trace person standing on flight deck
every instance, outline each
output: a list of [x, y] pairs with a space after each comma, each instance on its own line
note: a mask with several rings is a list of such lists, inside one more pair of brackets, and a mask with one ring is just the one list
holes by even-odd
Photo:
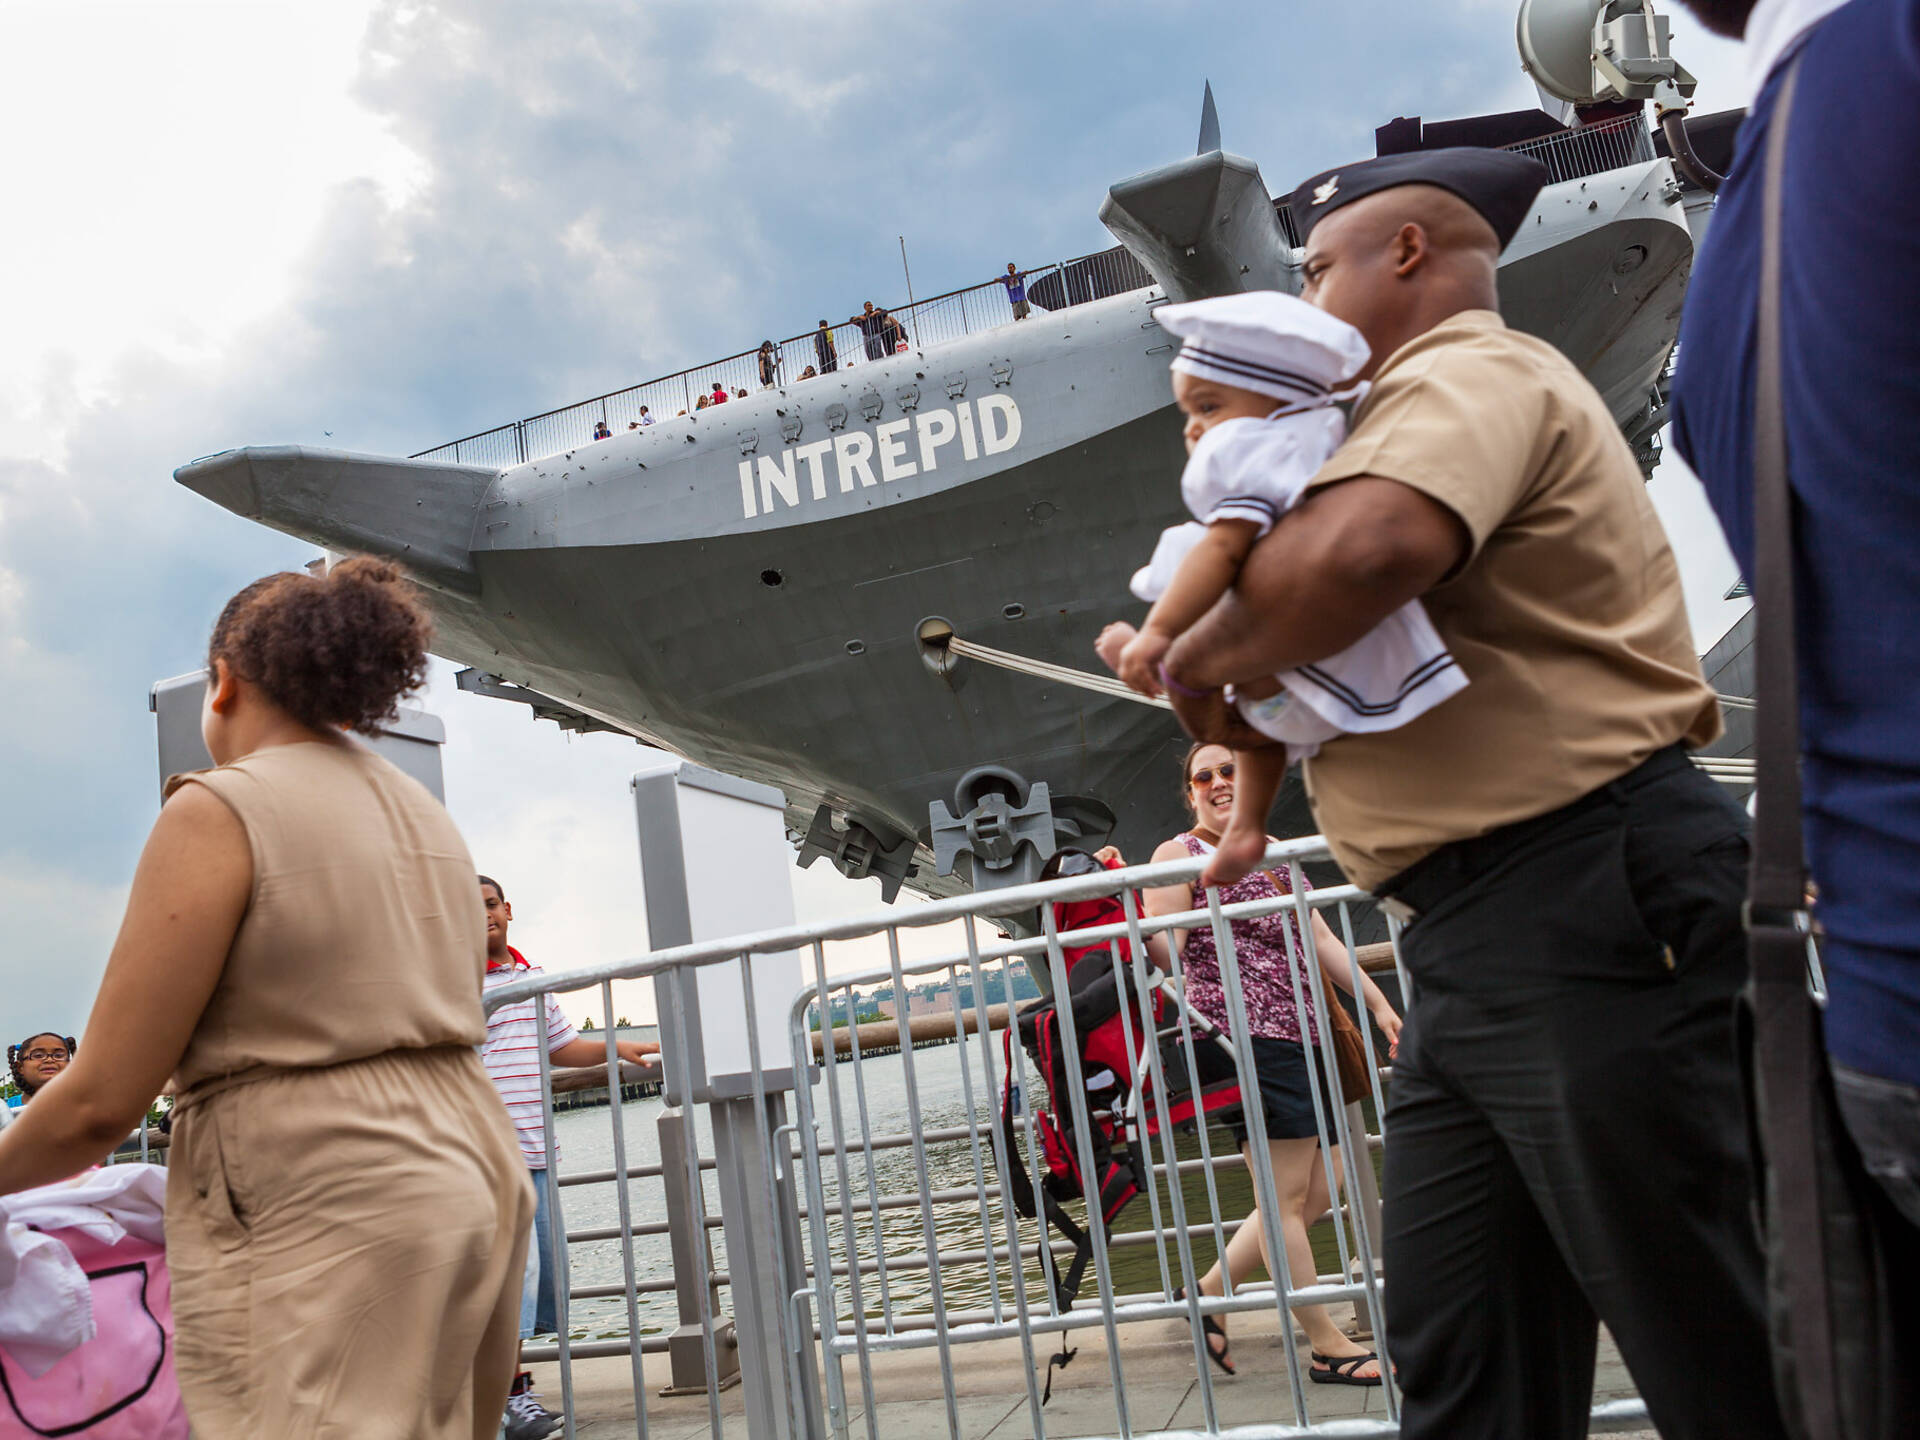
[[814, 337], [818, 373], [822, 375], [835, 372], [838, 366], [837, 349], [831, 329], [825, 319], [821, 319]]
[[[545, 1026], [536, 1026], [534, 999], [505, 1004], [488, 1017], [483, 1057], [488, 1074], [505, 1103], [533, 1183], [536, 1205], [520, 1313], [520, 1341], [538, 1334], [556, 1333], [565, 1322], [568, 1266], [563, 1223], [553, 1225], [549, 1217], [560, 1205], [548, 1169], [547, 1137], [542, 1118], [539, 1053], [542, 1027], [551, 1065], [574, 1067], [605, 1064], [605, 1041], [579, 1035], [551, 994], [545, 997]], [[478, 879], [485, 912], [487, 956], [484, 993], [544, 973], [507, 943], [512, 910], [498, 881], [483, 875]], [[531, 1387], [532, 1375], [522, 1370], [515, 1377], [508, 1402], [506, 1440], [539, 1440], [560, 1423], [560, 1417], [541, 1407]], [[658, 1044], [620, 1039], [615, 1045], [622, 1061], [642, 1065], [660, 1052]]]
[[888, 353], [886, 340], [883, 332], [887, 317], [885, 311], [876, 311], [873, 301], [864, 302], [863, 312], [852, 319], [863, 335], [866, 360], [871, 361], [884, 359]]
[[1027, 298], [1025, 284], [1027, 272], [1019, 271], [1014, 262], [1009, 262], [1004, 276], [998, 277], [1006, 290], [1015, 321], [1025, 320], [1030, 313], [1030, 303]]
[[1687, 0], [1708, 28], [1746, 39], [1750, 76], [1758, 89], [1688, 290], [1674, 392], [1675, 447], [1700, 477], [1743, 570], [1751, 578], [1756, 299], [1759, 288], [1762, 164], [1790, 60], [1801, 69], [1782, 174], [1781, 399], [1793, 496], [1804, 838], [1815, 885], [1827, 995], [1823, 1026], [1840, 1110], [1868, 1168], [1911, 1224], [1920, 1226], [1920, 803], [1920, 556], [1920, 189], [1920, 0]]
[[1405, 1391], [1403, 1437], [1570, 1439], [1587, 1434], [1598, 1319], [1605, 1320], [1665, 1440], [1785, 1435], [1774, 1399], [1732, 1014], [1746, 971], [1741, 913], [1748, 850], [1745, 813], [1686, 756], [1721, 732], [1691, 641], [1676, 564], [1628, 446], [1598, 393], [1553, 346], [1507, 329], [1497, 312], [1496, 264], [1547, 177], [1538, 162], [1502, 151], [1447, 149], [1381, 158], [1313, 177], [1289, 201], [1305, 240], [1303, 297], [1359, 328], [1375, 356], [1349, 438], [1249, 556], [1233, 591], [1167, 652], [1162, 677], [1195, 738], [1237, 744], [1237, 726], [1217, 688], [1332, 656], [1417, 597], [1472, 685], [1400, 729], [1329, 740], [1304, 769], [1312, 809], [1346, 874], [1404, 919], [1403, 960], [1413, 983], [1392, 1086], [1383, 1192], [1388, 1352]]

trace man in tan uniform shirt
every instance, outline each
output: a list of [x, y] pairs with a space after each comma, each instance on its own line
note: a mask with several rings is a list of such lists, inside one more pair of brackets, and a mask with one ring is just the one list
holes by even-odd
[[1387, 1353], [1405, 1390], [1405, 1437], [1575, 1437], [1587, 1434], [1598, 1318], [1607, 1322], [1663, 1436], [1782, 1435], [1772, 1389], [1730, 1012], [1745, 969], [1739, 913], [1747, 852], [1744, 813], [1684, 755], [1720, 734], [1718, 711], [1692, 648], [1676, 564], [1627, 446], [1598, 394], [1560, 352], [1500, 321], [1494, 267], [1545, 178], [1537, 163], [1499, 151], [1435, 151], [1380, 159], [1313, 178], [1291, 201], [1307, 232], [1304, 297], [1357, 326], [1372, 345], [1371, 390], [1357, 408], [1350, 437], [1246, 563], [1236, 590], [1167, 654], [1169, 692], [1189, 729], [1205, 740], [1245, 741], [1216, 688], [1322, 659], [1354, 642], [1398, 606], [1419, 597], [1470, 685], [1401, 729], [1328, 741], [1306, 765], [1309, 800], [1341, 866], [1407, 922], [1401, 949], [1413, 982], [1386, 1121]]

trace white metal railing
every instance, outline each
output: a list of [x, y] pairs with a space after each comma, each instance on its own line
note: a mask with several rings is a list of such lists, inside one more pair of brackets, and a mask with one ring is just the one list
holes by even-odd
[[[933, 1256], [924, 1324], [903, 1326], [887, 1296], [886, 1247], [875, 1245], [880, 1295], [878, 1334], [856, 1274], [849, 1275], [849, 1304], [839, 1305], [825, 1276], [815, 1272], [815, 1314], [833, 1317], [832, 1334], [825, 1339], [828, 1425], [838, 1437], [847, 1435], [848, 1403], [834, 1359], [851, 1356], [859, 1366], [863, 1415], [873, 1416], [873, 1360], [894, 1350], [937, 1348], [950, 1433], [959, 1434], [952, 1350], [961, 1345], [1012, 1339], [1021, 1345], [1029, 1414], [1036, 1436], [1047, 1431], [1033, 1337], [1099, 1327], [1104, 1331], [1116, 1434], [1133, 1432], [1119, 1327], [1143, 1321], [1186, 1319], [1193, 1347], [1205, 1430], [1221, 1432], [1201, 1317], [1275, 1308], [1289, 1332], [1293, 1306], [1351, 1299], [1367, 1315], [1386, 1364], [1372, 1226], [1335, 1227], [1337, 1273], [1296, 1291], [1282, 1269], [1271, 1286], [1225, 1286], [1222, 1296], [1201, 1298], [1195, 1239], [1210, 1236], [1218, 1254], [1236, 1218], [1224, 1211], [1210, 1139], [1204, 1125], [1195, 1132], [1206, 1199], [1204, 1216], [1189, 1215], [1184, 1185], [1167, 1184], [1163, 1201], [1158, 1180], [1144, 1188], [1151, 1219], [1146, 1233], [1109, 1234], [1097, 1206], [1085, 1207], [1097, 1292], [1096, 1304], [1060, 1307], [1051, 1246], [1037, 1245], [1041, 1282], [1031, 1288], [1023, 1266], [1008, 1263], [1005, 1281], [989, 1267], [989, 1308], [979, 1315], [950, 1313], [944, 1303], [930, 1205], [923, 1205], [927, 1255]], [[1126, 889], [1124, 923], [1070, 932], [1072, 944], [1125, 940], [1130, 966], [1117, 946], [1108, 952], [1120, 993], [1142, 997], [1155, 985], [1143, 945], [1146, 935], [1173, 928], [1210, 928], [1219, 954], [1234, 1036], [1248, 1034], [1230, 922], [1292, 907], [1303, 928], [1305, 953], [1292, 954], [1296, 992], [1312, 995], [1316, 1013], [1326, 1016], [1327, 997], [1306, 916], [1312, 902], [1297, 896], [1224, 907], [1212, 893], [1205, 909], [1147, 920]], [[816, 948], [816, 990], [796, 1004], [796, 1016], [835, 990], [890, 976], [899, 991], [908, 974], [945, 974], [954, 987], [957, 1012], [962, 968], [977, 995], [987, 968], [1031, 957], [1047, 965], [1057, 997], [1070, 993], [1062, 937], [1043, 907], [1043, 935], [982, 945], [969, 916], [966, 955], [904, 965], [892, 940], [889, 971], [828, 981]], [[1368, 1145], [1354, 1142], [1352, 1118], [1341, 1096], [1320, 1093], [1319, 1073], [1310, 1069], [1330, 1194], [1358, 1193]], [[1050, 903], [1113, 893], [1127, 884], [1190, 881], [1202, 861], [1139, 868], [1120, 880], [1104, 874], [1042, 886]], [[1252, 1145], [1253, 1188], [1270, 1255], [1284, 1255], [1277, 1194], [1267, 1149]], [[844, 1115], [834, 1061], [825, 1061], [825, 1081], [836, 1151], [842, 1153], [866, 1127], [857, 1052], [853, 1068], [856, 1116]], [[1154, 1249], [1154, 1271], [1143, 1288], [1120, 1288], [1113, 1253], [1137, 1235]], [[1145, 1048], [1128, 1035], [1131, 1093], [1151, 1092], [1157, 1112], [1169, 1113], [1169, 1078], [1164, 1068], [1138, 1064]], [[994, 1173], [1024, 1164], [1036, 1194], [1044, 1184], [1028, 1106], [1025, 1158], [1011, 1152], [1001, 1131], [991, 1131]], [[1261, 1105], [1251, 1049], [1243, 1037], [1234, 1043], [1234, 1057], [1248, 1128], [1258, 1135]], [[1097, 1175], [1086, 1095], [1071, 1086], [1064, 1103], [1072, 1114], [1082, 1174]], [[1022, 1231], [1032, 1224], [1043, 1241], [1045, 1227], [998, 1206], [1005, 1246], [986, 1245], [989, 1258], [1020, 1254]], [[1295, 1425], [1312, 1425], [1298, 1352], [1285, 1345]], [[1182, 1166], [1172, 1127], [1161, 1126], [1152, 1174], [1177, 1177]], [[1181, 1012], [1179, 1048], [1191, 1090], [1199, 1089], [1195, 1030]], [[1013, 1086], [1030, 1095], [1033, 1081], [1022, 1047], [1007, 1046]], [[995, 1049], [981, 1036], [979, 1063], [989, 1097], [999, 1089]], [[817, 1165], [807, 1166], [808, 1201], [824, 1213], [825, 1185]], [[1325, 1075], [1337, 1085], [1331, 1026], [1321, 1026]], [[1072, 1054], [1076, 1046], [1071, 1007], [1059, 1009], [1062, 1048]], [[823, 1218], [813, 1222], [816, 1255], [833, 1245]], [[843, 1198], [841, 1249], [859, 1221]], [[1358, 898], [1349, 886], [1326, 893], [1321, 906]], [[984, 1193], [977, 1206], [983, 1234], [994, 1227]], [[1398, 1410], [1391, 1379], [1385, 1384], [1389, 1427]], [[1139, 1127], [1130, 1137], [1152, 1154], [1154, 1139]], [[1281, 860], [1295, 865], [1318, 846], [1310, 843]], [[927, 1188], [925, 1151], [915, 1153], [923, 1195]], [[796, 1096], [803, 1123], [810, 1119], [810, 1094]], [[1333, 1173], [1332, 1146], [1339, 1146], [1344, 1174]], [[1357, 955], [1349, 948], [1353, 984], [1360, 988]], [[1177, 955], [1169, 977], [1177, 987], [1183, 978]], [[901, 1057], [910, 1078], [917, 1062], [907, 1051]], [[1126, 1027], [1132, 1006], [1123, 1004], [1118, 1014]], [[850, 1190], [844, 1170], [838, 1188], [844, 1198]], [[1372, 1100], [1382, 1105], [1376, 1078]]]
[[[575, 1243], [618, 1242], [621, 1283], [571, 1287], [575, 1300], [623, 1302], [625, 1333], [561, 1337], [554, 1348], [572, 1435], [575, 1358], [630, 1355], [634, 1434], [647, 1436], [649, 1400], [640, 1357], [669, 1347], [639, 1325], [639, 1300], [676, 1287], [695, 1315], [711, 1433], [724, 1434], [719, 1381], [729, 1355], [718, 1287], [734, 1286], [739, 1362], [782, 1400], [776, 1424], [748, 1408], [750, 1434], [817, 1437], [883, 1434], [875, 1380], [903, 1351], [936, 1351], [941, 1393], [924, 1397], [923, 1420], [944, 1406], [947, 1433], [962, 1435], [956, 1356], [991, 1356], [998, 1376], [1013, 1359], [1034, 1436], [1047, 1435], [1046, 1362], [1035, 1343], [1094, 1329], [1104, 1338], [1113, 1435], [1145, 1433], [1123, 1361], [1127, 1345], [1152, 1342], [1142, 1323], [1183, 1321], [1199, 1380], [1191, 1431], [1242, 1436], [1397, 1434], [1397, 1393], [1388, 1374], [1380, 1411], [1361, 1419], [1317, 1413], [1290, 1331], [1296, 1307], [1351, 1301], [1386, 1355], [1371, 1157], [1385, 1140], [1365, 1132], [1360, 1101], [1384, 1114], [1378, 1055], [1368, 1096], [1323, 1091], [1319, 1076], [1338, 1077], [1330, 1026], [1321, 1026], [1322, 1065], [1311, 1081], [1328, 1193], [1336, 1198], [1320, 1275], [1298, 1288], [1284, 1275], [1200, 1299], [1195, 1281], [1256, 1203], [1269, 1254], [1284, 1254], [1274, 1176], [1265, 1146], [1250, 1146], [1251, 1167], [1206, 1133], [1141, 1135], [1151, 1181], [1109, 1230], [1097, 1214], [1084, 1217], [1092, 1239], [1092, 1291], [1063, 1309], [1052, 1281], [1067, 1249], [1040, 1221], [1017, 1215], [1002, 1193], [1011, 1164], [1039, 1183], [1033, 1103], [1016, 1120], [1017, 1154], [994, 1119], [1006, 1073], [1031, 1102], [1031, 1065], [982, 1021], [990, 977], [1029, 960], [1050, 970], [1055, 994], [1069, 994], [1063, 946], [1124, 939], [1130, 958], [1108, 957], [1123, 994], [1143, 995], [1155, 981], [1143, 945], [1150, 933], [1205, 927], [1216, 940], [1233, 1037], [1248, 1034], [1231, 922], [1288, 909], [1303, 940], [1288, 957], [1296, 988], [1323, 1017], [1332, 998], [1308, 916], [1323, 913], [1341, 944], [1327, 960], [1359, 990], [1358, 891], [1343, 885], [1229, 906], [1210, 891], [1202, 908], [1148, 919], [1131, 892], [1143, 886], [1191, 883], [1204, 862], [1197, 858], [874, 912], [860, 917], [667, 949], [635, 960], [516, 982], [489, 996], [490, 1007], [541, 993], [596, 988], [611, 1019], [613, 979], [678, 977], [721, 963], [740, 965], [753, 1070], [730, 1124], [687, 1125], [685, 1150], [654, 1165], [628, 1165], [622, 1105], [609, 1106], [615, 1166], [561, 1179], [562, 1186], [612, 1184], [619, 1199], [612, 1222], [575, 1231]], [[811, 958], [812, 977], [786, 1016], [795, 1054], [809, 1053], [812, 1022], [867, 987], [940, 979], [960, 1042], [954, 1047], [862, 1058], [856, 1029], [846, 1058], [824, 1043], [816, 1081], [793, 1090], [791, 1122], [777, 1084], [786, 1060], [760, 1054], [753, 957], [797, 950]], [[1215, 1394], [1202, 1317], [1272, 1315], [1285, 1351], [1288, 1419], [1230, 1430]], [[680, 1185], [691, 1213], [674, 1257], [693, 1273], [640, 1278], [634, 1242], [660, 1227], [635, 1220], [627, 1192], [635, 1179]], [[715, 1170], [749, 1176], [758, 1191], [734, 1188], [773, 1221], [749, 1237], [726, 1221], [726, 1268], [716, 1266], [704, 1238], [716, 1225], [703, 1180]], [[1125, 919], [1104, 927], [1057, 933], [1051, 904], [1122, 893]], [[684, 1019], [669, 1006], [660, 1014], [670, 1094], [697, 1094]], [[1169, 1075], [1130, 1043], [1129, 1084], [1166, 1114]], [[1235, 1038], [1232, 1059], [1253, 1135], [1264, 1131], [1250, 1045]], [[927, 958], [906, 959], [903, 933], [959, 921], [962, 940]], [[847, 940], [885, 945], [885, 964], [831, 974], [828, 947]], [[982, 938], [981, 923], [1043, 905], [1040, 935]], [[1595, 1407], [1595, 1432], [1645, 1424], [1645, 1407], [1630, 1399]], [[1169, 1061], [1196, 1083], [1198, 1035], [1182, 1014]], [[1052, 1099], [1073, 1112], [1083, 1171], [1092, 1173], [1087, 1099], [1078, 1091]], [[1276, 846], [1269, 861], [1293, 870], [1328, 853], [1317, 837]], [[764, 1316], [741, 1313], [742, 1276], [760, 1293], [787, 1297]], [[1170, 957], [1165, 979], [1182, 984], [1180, 957]], [[1073, 1047], [1072, 1014], [1062, 1011], [1063, 1044]]]
[[1643, 115], [1636, 113], [1596, 124], [1583, 126], [1502, 147], [1512, 152], [1530, 155], [1547, 166], [1551, 183], [1560, 183], [1656, 159], [1652, 137]]

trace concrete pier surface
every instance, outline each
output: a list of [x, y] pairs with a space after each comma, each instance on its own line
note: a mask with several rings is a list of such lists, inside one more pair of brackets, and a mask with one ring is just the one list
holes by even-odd
[[[1193, 1349], [1185, 1325], [1172, 1321], [1135, 1323], [1121, 1331], [1122, 1360], [1132, 1431], [1140, 1436], [1167, 1429], [1204, 1430], [1205, 1420]], [[1006, 1339], [954, 1347], [955, 1403], [963, 1440], [1031, 1440], [1033, 1430], [1019, 1341]], [[1276, 1314], [1263, 1310], [1231, 1316], [1232, 1358], [1240, 1374], [1213, 1373], [1216, 1416], [1221, 1428], [1292, 1420], [1292, 1409]], [[874, 1357], [873, 1372], [877, 1434], [884, 1440], [932, 1440], [949, 1435], [937, 1350], [921, 1349]], [[1052, 1399], [1043, 1412], [1049, 1437], [1113, 1436], [1119, 1433], [1103, 1331], [1097, 1327], [1074, 1333], [1078, 1356], [1063, 1370], [1054, 1371]], [[607, 1440], [635, 1434], [630, 1362], [619, 1357], [574, 1362], [575, 1420], [580, 1440]], [[656, 1392], [668, 1382], [666, 1356], [647, 1356], [649, 1440], [697, 1440], [712, 1433], [705, 1395], [662, 1398]], [[1381, 1389], [1308, 1383], [1309, 1419], [1386, 1416]], [[1602, 1332], [1595, 1383], [1595, 1402], [1632, 1398], [1636, 1393], [1610, 1336]], [[845, 1369], [851, 1436], [864, 1440], [868, 1433], [856, 1365], [850, 1360]], [[744, 1440], [748, 1432], [737, 1387], [721, 1395], [724, 1434]], [[545, 1362], [531, 1367], [546, 1405], [559, 1409], [559, 1366]], [[1034, 1340], [1037, 1358], [1058, 1347], [1057, 1338], [1042, 1335]], [[1308, 1347], [1299, 1341], [1302, 1374], [1308, 1367]], [[1655, 1431], [1643, 1428], [1626, 1434], [1655, 1440]]]

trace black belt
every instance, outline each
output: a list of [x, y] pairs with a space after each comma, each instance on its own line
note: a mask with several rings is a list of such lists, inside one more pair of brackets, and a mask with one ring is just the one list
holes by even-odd
[[1374, 891], [1382, 909], [1404, 923], [1436, 905], [1444, 896], [1459, 890], [1554, 829], [1584, 813], [1621, 800], [1627, 794], [1664, 777], [1683, 771], [1696, 771], [1683, 741], [1658, 750], [1630, 771], [1558, 809], [1473, 837], [1448, 843], [1387, 880]]

